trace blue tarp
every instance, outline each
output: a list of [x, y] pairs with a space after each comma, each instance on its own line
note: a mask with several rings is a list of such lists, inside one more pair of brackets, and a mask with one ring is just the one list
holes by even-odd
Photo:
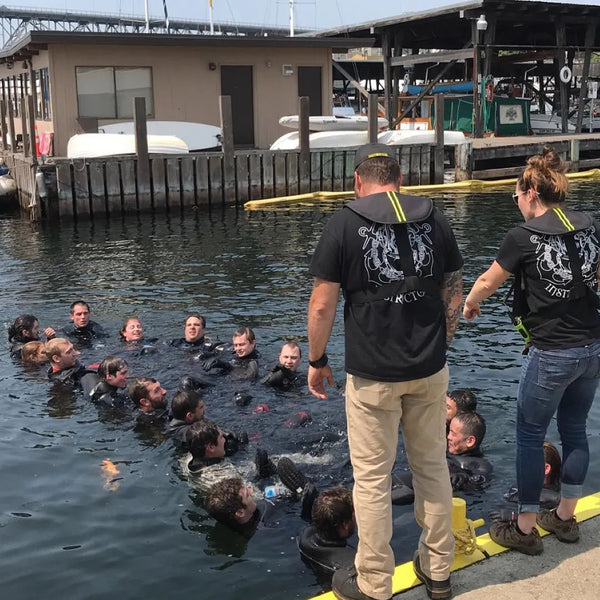
[[[473, 81], [467, 81], [465, 82], [438, 84], [430, 91], [431, 94], [440, 93], [455, 93], [462, 94], [473, 93]], [[419, 95], [426, 87], [425, 85], [408, 85], [408, 95]]]

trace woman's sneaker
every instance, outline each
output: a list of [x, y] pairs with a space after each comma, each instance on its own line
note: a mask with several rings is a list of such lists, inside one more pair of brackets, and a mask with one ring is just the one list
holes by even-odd
[[534, 528], [529, 534], [524, 534], [518, 529], [516, 521], [513, 520], [509, 521], [499, 521], [492, 523], [489, 530], [489, 534], [492, 540], [503, 547], [511, 548], [528, 555], [540, 555], [543, 551], [543, 543], [538, 531]]
[[567, 520], [560, 519], [556, 513], [556, 509], [550, 510], [546, 509], [537, 514], [537, 524], [547, 531], [554, 533], [560, 541], [568, 543], [574, 543], [578, 541], [580, 536], [579, 526], [574, 516]]

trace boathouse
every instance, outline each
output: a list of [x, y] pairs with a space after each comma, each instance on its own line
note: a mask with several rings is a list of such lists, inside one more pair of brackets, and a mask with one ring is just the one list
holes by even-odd
[[[569, 112], [575, 110], [577, 132], [582, 131], [585, 107], [592, 95], [597, 95], [597, 83], [600, 73], [592, 63], [592, 54], [600, 50], [600, 6], [517, 0], [481, 0], [426, 11], [409, 13], [370, 22], [319, 32], [325, 37], [375, 38], [374, 46], [381, 49], [383, 59], [382, 72], [385, 112], [398, 122], [414, 114], [424, 99], [432, 95], [436, 83], [446, 81], [476, 81], [471, 87], [470, 111], [473, 116], [472, 134], [480, 138], [486, 130], [486, 108], [490, 110], [494, 92], [522, 98], [542, 113], [552, 111], [560, 116], [560, 131], [567, 133]], [[416, 81], [425, 82], [420, 90], [408, 93], [405, 85]], [[373, 65], [356, 62], [356, 70], [361, 78], [363, 68], [373, 69]], [[522, 109], [510, 111], [511, 118], [516, 114], [526, 118]], [[495, 85], [502, 79], [507, 80], [504, 89]], [[497, 122], [502, 125], [502, 115], [499, 111]]]
[[133, 97], [145, 97], [148, 119], [199, 122], [220, 126], [219, 95], [229, 95], [232, 103], [234, 145], [238, 148], [266, 148], [286, 130], [277, 123], [280, 116], [298, 113], [298, 96], [310, 97], [310, 114], [330, 114], [332, 101], [332, 52], [341, 52], [359, 43], [349, 38], [240, 36], [31, 31], [10, 48], [0, 52], [0, 84], [6, 112], [8, 138], [13, 130], [17, 140], [22, 135], [24, 119], [22, 99], [33, 96], [36, 132], [39, 137], [44, 133], [53, 134], [53, 156], [65, 156], [68, 139], [74, 134], [97, 131], [103, 124], [133, 120]]

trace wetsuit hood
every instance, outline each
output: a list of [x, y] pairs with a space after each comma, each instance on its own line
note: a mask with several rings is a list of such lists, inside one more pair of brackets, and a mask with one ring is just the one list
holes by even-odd
[[593, 219], [591, 215], [585, 213], [569, 210], [564, 210], [558, 206], [550, 209], [542, 215], [534, 218], [520, 225], [526, 229], [538, 233], [554, 235], [561, 235], [570, 232], [578, 231], [587, 229], [593, 225]]
[[371, 221], [382, 224], [392, 224], [418, 222], [427, 219], [433, 210], [433, 203], [431, 198], [407, 195], [392, 191], [388, 191], [369, 195], [350, 202], [345, 207]]

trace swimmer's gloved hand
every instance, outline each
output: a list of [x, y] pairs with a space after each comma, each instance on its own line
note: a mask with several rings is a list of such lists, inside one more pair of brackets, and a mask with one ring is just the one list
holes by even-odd
[[213, 369], [228, 369], [232, 366], [227, 362], [222, 360], [217, 357], [210, 357], [202, 362], [202, 366], [205, 371], [209, 371]]
[[234, 403], [238, 406], [242, 407], [246, 406], [250, 403], [252, 399], [252, 395], [251, 395], [247, 393], [240, 392], [236, 392], [234, 395]]
[[463, 472], [450, 473], [450, 478], [451, 484], [453, 491], [460, 491], [467, 487], [469, 483], [469, 474]]
[[183, 376], [180, 380], [179, 384], [178, 389], [182, 391], [197, 391], [205, 387], [212, 386], [212, 384], [191, 376]]
[[223, 432], [225, 439], [225, 452], [226, 456], [230, 456], [239, 450], [242, 445], [248, 444], [248, 436], [247, 432], [242, 431], [232, 432], [227, 432]]
[[293, 382], [297, 377], [296, 373], [282, 365], [277, 365], [260, 381], [263, 383], [270, 386], [282, 389], [288, 389]]

